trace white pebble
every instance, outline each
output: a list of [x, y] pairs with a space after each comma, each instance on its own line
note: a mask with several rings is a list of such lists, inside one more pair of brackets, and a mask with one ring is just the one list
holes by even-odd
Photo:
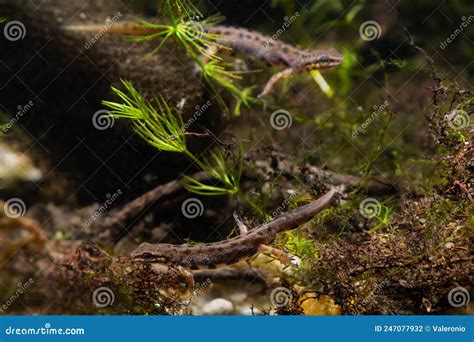
[[211, 301], [204, 305], [202, 311], [204, 315], [225, 315], [233, 313], [234, 307], [233, 303], [225, 299], [221, 298], [218, 298]]

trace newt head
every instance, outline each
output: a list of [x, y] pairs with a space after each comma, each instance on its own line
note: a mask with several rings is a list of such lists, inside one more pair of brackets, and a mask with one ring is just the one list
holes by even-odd
[[159, 248], [155, 245], [147, 243], [141, 243], [131, 254], [132, 260], [147, 263], [159, 263], [166, 264], [168, 260], [167, 254], [169, 254], [166, 248]]
[[337, 66], [342, 64], [343, 60], [343, 56], [339, 52], [334, 49], [329, 49], [327, 50], [314, 50], [308, 51], [304, 53], [302, 59], [299, 61], [298, 66], [303, 69], [310, 70], [315, 70], [329, 68]]

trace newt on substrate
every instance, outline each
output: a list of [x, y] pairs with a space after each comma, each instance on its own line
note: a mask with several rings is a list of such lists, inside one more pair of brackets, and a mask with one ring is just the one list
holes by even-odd
[[[205, 32], [215, 35], [217, 44], [209, 48], [213, 53], [217, 52], [220, 46], [229, 48], [232, 53], [237, 53], [253, 57], [263, 61], [273, 66], [283, 66], [285, 69], [273, 75], [267, 83], [258, 97], [263, 97], [270, 93], [278, 81], [297, 73], [330, 68], [340, 65], [343, 61], [343, 56], [334, 49], [321, 50], [311, 49], [302, 49], [273, 38], [259, 32], [249, 30], [244, 28], [219, 25], [203, 26]], [[96, 32], [103, 31], [107, 33], [114, 33], [132, 35], [146, 35], [156, 33], [159, 29], [155, 29], [136, 23], [127, 22], [123, 23], [114, 24], [104, 27], [104, 25], [76, 25], [66, 26], [65, 29], [69, 30], [85, 32]]]
[[159, 243], [157, 244], [143, 243], [130, 254], [134, 260], [145, 263], [156, 263], [188, 269], [214, 268], [235, 263], [252, 256], [259, 252], [272, 253], [285, 262], [291, 261], [285, 253], [267, 245], [275, 241], [276, 235], [280, 232], [293, 229], [310, 220], [319, 212], [328, 207], [338, 192], [337, 188], [332, 188], [324, 195], [312, 202], [289, 212], [248, 232], [238, 222], [241, 235], [223, 241], [198, 245], [176, 245]]

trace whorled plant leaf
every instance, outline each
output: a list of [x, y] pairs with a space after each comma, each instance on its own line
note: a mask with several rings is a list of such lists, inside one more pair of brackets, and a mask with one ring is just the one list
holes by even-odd
[[111, 88], [123, 102], [121, 103], [109, 101], [103, 101], [103, 104], [109, 108], [113, 117], [120, 118], [125, 118], [131, 120], [132, 126], [135, 132], [142, 138], [151, 145], [163, 151], [176, 152], [182, 153], [187, 151], [186, 144], [186, 134], [180, 111], [172, 111], [164, 99], [160, 95], [155, 99], [156, 109], [152, 103], [144, 98], [134, 87], [130, 81], [122, 80], [126, 92], [113, 87]]
[[187, 182], [183, 185], [188, 191], [203, 195], [222, 195], [226, 194], [231, 195], [235, 194], [239, 192], [240, 182], [243, 166], [242, 145], [239, 150], [239, 154], [237, 162], [235, 165], [229, 165], [224, 156], [220, 150], [211, 151], [208, 157], [204, 158], [201, 166], [204, 172], [214, 179], [219, 181], [222, 185], [222, 186], [209, 185], [201, 182], [189, 177], [185, 176], [184, 177]]

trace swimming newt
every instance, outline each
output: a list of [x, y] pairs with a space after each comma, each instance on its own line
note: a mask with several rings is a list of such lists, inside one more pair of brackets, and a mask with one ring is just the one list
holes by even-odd
[[[321, 50], [313, 49], [302, 49], [258, 32], [239, 27], [234, 27], [222, 25], [212, 25], [204, 26], [196, 25], [195, 28], [199, 28], [205, 32], [214, 35], [217, 44], [210, 47], [213, 54], [221, 47], [229, 48], [233, 53], [237, 53], [253, 57], [264, 61], [272, 66], [283, 66], [285, 69], [273, 75], [267, 83], [258, 97], [264, 97], [270, 93], [278, 81], [285, 78], [298, 73], [335, 67], [339, 65], [343, 62], [343, 56], [334, 49]], [[66, 26], [65, 29], [74, 31], [87, 32], [101, 32], [132, 35], [148, 35], [159, 32], [159, 29], [150, 27], [136, 23], [126, 22], [108, 25], [76, 25]]]

